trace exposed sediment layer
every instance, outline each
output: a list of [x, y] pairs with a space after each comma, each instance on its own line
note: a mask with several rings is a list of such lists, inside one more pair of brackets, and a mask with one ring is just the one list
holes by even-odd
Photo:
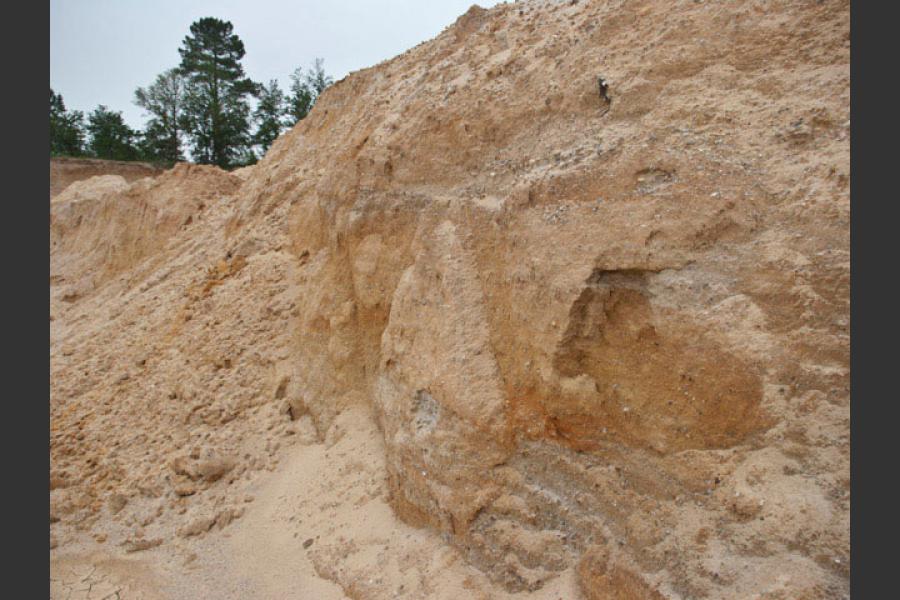
[[[218, 521], [240, 518], [239, 494], [305, 435], [312, 444], [332, 438], [343, 414], [371, 411], [383, 437], [385, 495], [400, 519], [441, 533], [467, 564], [485, 575], [481, 593], [538, 592], [573, 569], [587, 598], [840, 598], [849, 591], [849, 3], [832, 1], [808, 3], [586, 2], [518, 3], [469, 11], [434, 40], [330, 86], [307, 119], [279, 139], [261, 162], [239, 176], [188, 164], [133, 185], [60, 195], [51, 207], [51, 530], [63, 544], [81, 530], [166, 541], [202, 518], [201, 537]], [[342, 552], [321, 550], [323, 573], [353, 591]], [[353, 597], [390, 597], [374, 583]]]

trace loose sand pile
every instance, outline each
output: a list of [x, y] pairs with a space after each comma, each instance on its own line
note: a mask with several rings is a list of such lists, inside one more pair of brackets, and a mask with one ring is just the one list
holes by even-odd
[[128, 182], [132, 182], [142, 178], [155, 176], [161, 173], [162, 169], [148, 163], [127, 161], [116, 161], [82, 158], [74, 158], [56, 157], [50, 159], [50, 198], [54, 198], [73, 183], [100, 176], [119, 176]]
[[278, 140], [260, 164], [235, 174], [188, 164], [132, 183], [112, 175], [72, 184], [51, 202], [51, 321], [50, 526], [52, 598], [842, 598], [849, 595], [849, 6], [848, 2], [642, 2], [524, 2], [468, 11], [438, 37], [376, 67], [352, 74], [327, 90], [309, 117]]

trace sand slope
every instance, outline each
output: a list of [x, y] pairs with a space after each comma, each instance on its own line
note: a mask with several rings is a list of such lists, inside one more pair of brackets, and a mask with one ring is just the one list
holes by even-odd
[[51, 204], [50, 537], [57, 595], [94, 580], [149, 597], [336, 597], [841, 598], [850, 593], [849, 3], [843, 2], [639, 2], [524, 2], [468, 11], [435, 39], [329, 87], [309, 117], [278, 139], [262, 162], [237, 174], [185, 163], [147, 180], [99, 178], [68, 187]]

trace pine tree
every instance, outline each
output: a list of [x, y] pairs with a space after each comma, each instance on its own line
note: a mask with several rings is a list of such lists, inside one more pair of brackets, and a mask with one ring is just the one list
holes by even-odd
[[103, 105], [99, 105], [88, 117], [87, 129], [90, 135], [89, 149], [92, 155], [98, 158], [112, 160], [137, 160], [140, 154], [136, 144], [138, 140], [138, 133], [134, 131], [125, 123], [121, 112], [113, 112]]
[[315, 94], [316, 98], [330, 85], [333, 83], [333, 79], [325, 74], [324, 67], [324, 59], [320, 58], [316, 58], [312, 67], [307, 73], [306, 77], [308, 86], [312, 89]]
[[314, 94], [308, 85], [304, 76], [303, 69], [298, 67], [291, 76], [291, 95], [288, 100], [288, 115], [289, 119], [287, 123], [290, 127], [307, 116], [312, 107], [314, 100]]
[[146, 88], [138, 88], [135, 92], [135, 104], [145, 109], [151, 116], [145, 127], [142, 144], [142, 153], [146, 159], [167, 163], [172, 163], [183, 160], [181, 148], [181, 136], [183, 131], [185, 91], [184, 79], [177, 69], [170, 69], [159, 75], [151, 85]]
[[55, 156], [80, 156], [84, 154], [84, 114], [80, 111], [67, 111], [61, 94], [55, 94], [51, 87], [50, 92], [50, 155]]
[[278, 81], [273, 79], [266, 85], [261, 86], [258, 98], [258, 103], [254, 113], [254, 117], [257, 123], [257, 130], [254, 136], [254, 142], [260, 146], [263, 154], [267, 151], [274, 141], [280, 134], [285, 126], [283, 119], [286, 112], [284, 94], [278, 85]]
[[324, 60], [316, 57], [312, 67], [304, 72], [302, 68], [297, 68], [291, 76], [292, 83], [291, 88], [291, 95], [288, 101], [289, 108], [288, 113], [289, 119], [287, 125], [291, 126], [306, 117], [312, 108], [319, 96], [327, 87], [333, 83], [333, 79], [325, 74], [324, 67]]
[[214, 164], [227, 169], [238, 157], [245, 156], [250, 141], [249, 128], [250, 109], [246, 97], [256, 94], [257, 87], [245, 74], [240, 62], [245, 54], [243, 42], [233, 32], [232, 23], [209, 17], [194, 22], [179, 51], [182, 60], [178, 71], [187, 78], [184, 108], [185, 122], [189, 130], [194, 157], [199, 163]]

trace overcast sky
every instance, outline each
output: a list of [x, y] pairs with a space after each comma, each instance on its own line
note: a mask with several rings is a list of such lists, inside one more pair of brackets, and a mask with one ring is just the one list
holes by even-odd
[[[244, 69], [253, 80], [263, 82], [276, 78], [284, 90], [289, 86], [289, 74], [298, 66], [308, 67], [316, 56], [324, 58], [325, 71], [337, 80], [350, 72], [379, 63], [437, 35], [473, 4], [472, 0], [75, 0], [50, 0], [50, 87], [63, 96], [67, 108], [88, 112], [101, 103], [122, 113], [133, 128], [143, 127], [146, 115], [132, 103], [135, 87], [150, 85], [157, 74], [179, 63], [178, 49], [192, 22], [207, 15], [230, 21], [245, 47]], [[478, 0], [477, 4], [486, 8], [497, 4], [496, 0]]]

